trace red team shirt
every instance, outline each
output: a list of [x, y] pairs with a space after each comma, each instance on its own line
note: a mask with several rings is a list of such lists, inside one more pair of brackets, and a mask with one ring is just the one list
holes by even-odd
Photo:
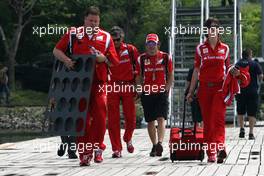
[[202, 82], [219, 82], [223, 81], [226, 74], [227, 70], [230, 65], [230, 54], [228, 45], [225, 44], [220, 41], [219, 40], [214, 50], [211, 47], [208, 42], [209, 41], [203, 42], [205, 43], [200, 44], [196, 47], [195, 60], [195, 68], [199, 68], [200, 69], [199, 76], [199, 80]]
[[[76, 36], [73, 42], [73, 54], [83, 54], [88, 55], [86, 54], [91, 54], [91, 49], [88, 47], [91, 46], [93, 47], [105, 55], [113, 65], [117, 65], [119, 62], [117, 54], [115, 50], [114, 44], [112, 39], [109, 33], [100, 29], [99, 30], [97, 34], [94, 34], [89, 37], [86, 33], [82, 38], [78, 39]], [[107, 81], [107, 71], [108, 67], [106, 63], [96, 63], [96, 67], [94, 77], [94, 82], [98, 81], [105, 82]], [[60, 39], [61, 40], [57, 43], [56, 48], [64, 52], [67, 50], [69, 42], [69, 33], [67, 33]]]
[[[164, 54], [168, 55], [168, 54], [161, 51], [159, 51], [156, 56], [150, 56], [145, 53], [141, 54], [138, 59], [137, 64], [136, 70], [136, 74], [139, 75], [141, 74], [141, 61], [142, 55], [145, 59], [144, 60], [144, 85], [149, 85], [151, 86], [156, 85], [160, 88], [161, 86], [165, 86], [166, 82], [166, 71], [164, 61]], [[173, 71], [173, 66], [172, 59], [169, 55], [168, 57], [167, 66], [168, 73], [172, 73]], [[155, 76], [152, 75], [155, 74]]]
[[134, 74], [133, 63], [136, 63], [136, 61], [138, 57], [138, 52], [137, 48], [132, 45], [123, 43], [121, 43], [120, 50], [117, 50], [118, 55], [119, 59], [119, 65], [110, 67], [111, 75], [111, 81], [133, 81], [134, 79]]

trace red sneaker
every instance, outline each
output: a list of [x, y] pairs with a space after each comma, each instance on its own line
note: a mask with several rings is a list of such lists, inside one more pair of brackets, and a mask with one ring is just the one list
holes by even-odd
[[134, 147], [132, 143], [132, 141], [128, 141], [130, 142], [127, 142], [127, 150], [129, 153], [133, 153], [134, 151]]
[[80, 156], [80, 161], [79, 165], [82, 166], [90, 166], [91, 158], [92, 160], [92, 155], [82, 155], [84, 156]]
[[102, 154], [103, 150], [99, 149], [95, 151], [95, 155], [94, 162], [97, 163], [101, 163], [103, 160]]
[[206, 162], [211, 163], [217, 162], [216, 161], [216, 156], [214, 155], [210, 155], [212, 156], [208, 156], [208, 161]]

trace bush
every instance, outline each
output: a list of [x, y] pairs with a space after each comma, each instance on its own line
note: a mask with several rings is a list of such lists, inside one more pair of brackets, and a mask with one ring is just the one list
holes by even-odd
[[13, 106], [46, 106], [47, 102], [47, 93], [40, 92], [29, 90], [18, 90], [11, 93], [10, 101], [10, 105]]

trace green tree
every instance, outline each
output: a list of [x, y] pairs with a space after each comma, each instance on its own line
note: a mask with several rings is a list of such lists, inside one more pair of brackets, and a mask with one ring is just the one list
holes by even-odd
[[10, 20], [11, 23], [8, 23], [7, 27], [8, 29], [9, 27], [10, 31], [6, 36], [3, 26], [2, 25], [4, 24], [0, 24], [0, 32], [4, 46], [5, 53], [8, 59], [9, 75], [9, 77], [11, 88], [14, 88], [15, 82], [15, 65], [16, 61], [15, 60], [22, 32], [25, 27], [31, 20], [33, 16], [32, 10], [35, 5], [37, 0], [30, 0], [26, 1], [22, 0], [8, 0], [10, 1], [5, 0], [3, 5], [7, 6], [8, 3], [8, 5], [13, 11], [13, 19]]
[[250, 48], [254, 51], [254, 55], [259, 56], [261, 55], [261, 6], [258, 4], [247, 3], [242, 6], [242, 20], [243, 40], [243, 48]]

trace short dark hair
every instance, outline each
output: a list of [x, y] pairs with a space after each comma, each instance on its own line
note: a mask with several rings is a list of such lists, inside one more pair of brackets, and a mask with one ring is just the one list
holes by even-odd
[[211, 28], [213, 23], [215, 23], [218, 27], [220, 24], [220, 23], [218, 19], [217, 18], [213, 18], [211, 17], [209, 18], [205, 21], [204, 26], [208, 28]]
[[124, 32], [122, 28], [118, 26], [113, 26], [110, 31], [111, 36], [117, 37], [121, 37], [124, 38]]
[[100, 11], [98, 7], [94, 6], [90, 6], [86, 11], [85, 14], [86, 18], [88, 15], [93, 15], [100, 16]]
[[250, 55], [252, 52], [253, 51], [249, 48], [247, 48], [243, 50], [242, 54], [242, 58], [245, 59], [249, 59]]
[[[209, 29], [212, 27], [212, 24], [216, 24], [215, 28], [216, 27], [219, 27], [220, 25], [220, 23], [218, 19], [216, 18], [211, 17], [209, 18], [205, 21], [204, 26], [205, 27]], [[205, 34], [206, 37], [208, 37], [208, 34]]]

